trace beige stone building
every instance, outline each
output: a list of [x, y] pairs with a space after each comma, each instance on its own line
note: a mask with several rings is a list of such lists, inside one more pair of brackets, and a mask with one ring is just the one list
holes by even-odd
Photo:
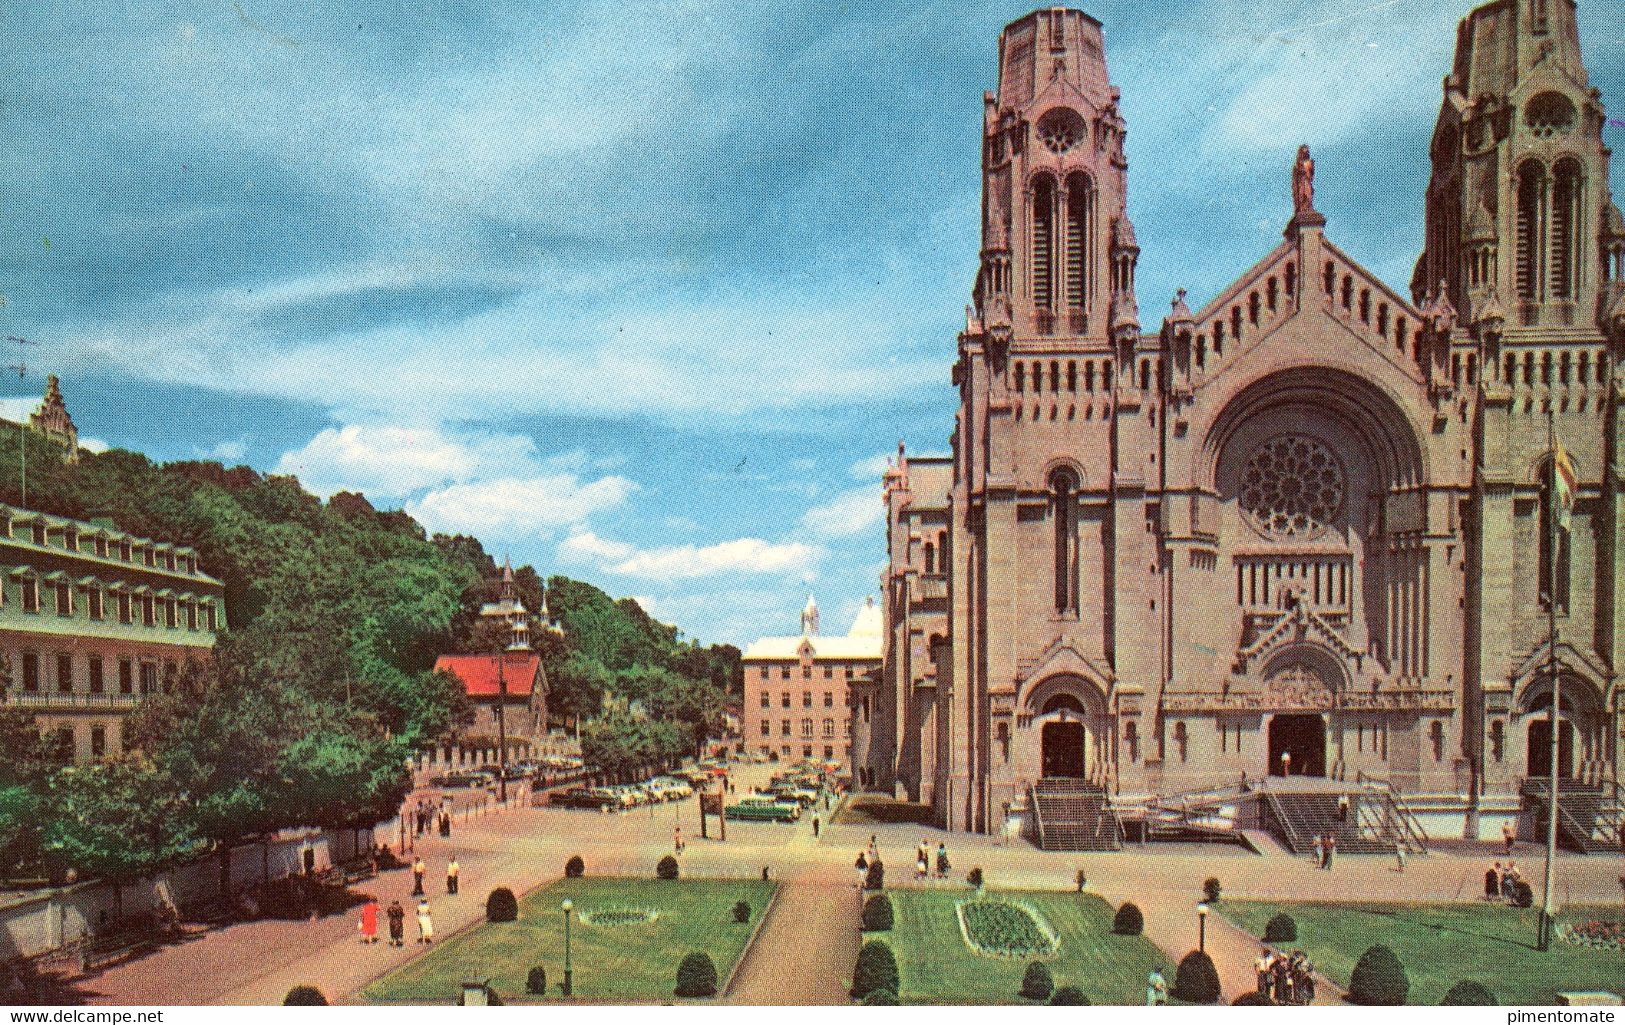
[[[853, 688], [878, 670], [882, 656], [882, 616], [880, 608], [869, 598], [846, 635], [821, 635], [817, 604], [810, 596], [801, 617], [800, 635], [762, 637], [748, 646], [742, 656], [744, 695], [741, 716], [741, 733], [744, 753], [791, 761], [805, 758], [850, 764], [853, 747]], [[873, 712], [864, 696], [855, 710], [866, 717]]]
[[[1588, 86], [1572, 0], [1497, 0], [1463, 21], [1432, 146], [1425, 246], [1409, 296], [1392, 290], [1341, 248], [1315, 204], [1311, 155], [1282, 150], [1282, 242], [1199, 309], [1179, 295], [1158, 329], [1143, 330], [1134, 290], [1139, 249], [1125, 205], [1124, 123], [1107, 72], [1102, 24], [1080, 10], [1044, 9], [1010, 24], [1000, 38], [997, 89], [984, 100], [982, 257], [953, 375], [961, 400], [948, 458], [900, 457], [886, 478], [889, 555], [885, 662], [858, 758], [875, 784], [930, 803], [950, 828], [995, 830], [1049, 778], [1126, 809], [1143, 799], [1285, 775], [1400, 792], [1438, 834], [1490, 831], [1530, 812], [1524, 781], [1549, 769], [1552, 644], [1545, 603], [1556, 601], [1556, 665], [1562, 677], [1560, 774], [1601, 802], [1596, 837], [1617, 828], [1622, 699], [1614, 672], [1625, 660], [1618, 360], [1625, 345], [1625, 222], [1611, 199], [1600, 95]], [[1579, 471], [1571, 529], [1554, 545], [1544, 541], [1549, 424]]]

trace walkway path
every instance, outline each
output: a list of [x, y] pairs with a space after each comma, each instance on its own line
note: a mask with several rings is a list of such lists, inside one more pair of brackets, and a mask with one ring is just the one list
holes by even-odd
[[826, 870], [783, 883], [773, 910], [739, 970], [726, 1002], [741, 1005], [847, 1005], [851, 976], [861, 939], [857, 890], [843, 872]]

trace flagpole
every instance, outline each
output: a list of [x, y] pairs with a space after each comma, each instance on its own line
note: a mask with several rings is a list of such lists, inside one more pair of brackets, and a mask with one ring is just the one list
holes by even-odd
[[1553, 927], [1558, 813], [1559, 809], [1559, 772], [1560, 680], [1557, 668], [1557, 646], [1556, 601], [1558, 581], [1558, 516], [1557, 499], [1558, 453], [1555, 436], [1555, 413], [1548, 407], [1548, 449], [1549, 455], [1547, 493], [1548, 595], [1549, 656], [1548, 667], [1551, 694], [1550, 723], [1550, 769], [1546, 856], [1544, 872], [1544, 889], [1539, 942], [1540, 950], [1548, 949]]

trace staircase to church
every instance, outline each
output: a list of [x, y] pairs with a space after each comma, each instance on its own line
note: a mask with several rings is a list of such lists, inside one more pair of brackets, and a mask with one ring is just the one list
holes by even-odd
[[1390, 854], [1401, 844], [1412, 847], [1388, 816], [1372, 814], [1373, 809], [1362, 808], [1363, 793], [1348, 792], [1349, 813], [1340, 817], [1338, 806], [1340, 794], [1335, 792], [1280, 792], [1266, 789], [1262, 795], [1264, 803], [1263, 814], [1265, 824], [1295, 855], [1312, 853], [1316, 836], [1335, 836], [1335, 850], [1341, 854]]
[[[1625, 793], [1619, 784], [1609, 781], [1590, 783], [1575, 781], [1560, 781], [1558, 791], [1558, 841], [1565, 849], [1586, 854], [1622, 851], [1622, 831], [1625, 827]], [[1538, 835], [1545, 836], [1550, 789], [1549, 779], [1525, 778], [1521, 790], [1525, 804], [1533, 811]]]
[[1041, 849], [1061, 851], [1113, 851], [1122, 848], [1122, 828], [1103, 788], [1082, 779], [1046, 778], [1039, 781], [1033, 789], [1038, 844]]

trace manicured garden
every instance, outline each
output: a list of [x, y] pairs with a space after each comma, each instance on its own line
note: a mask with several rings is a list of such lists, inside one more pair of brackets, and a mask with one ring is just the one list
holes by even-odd
[[1170, 981], [1174, 972], [1163, 954], [1145, 936], [1113, 934], [1113, 909], [1096, 895], [1065, 892], [896, 889], [886, 892], [895, 907], [891, 931], [865, 933], [865, 940], [881, 940], [895, 949], [903, 1004], [1019, 1004], [1038, 1002], [1021, 996], [1030, 961], [1042, 960], [1057, 990], [1075, 986], [1093, 1004], [1143, 1005], [1148, 973], [1159, 968]]
[[[673, 999], [680, 962], [693, 951], [709, 955], [718, 980], [725, 979], [742, 953], [753, 928], [766, 908], [777, 884], [755, 880], [669, 880], [614, 878], [565, 878], [521, 898], [516, 922], [487, 922], [436, 945], [434, 950], [368, 986], [360, 996], [371, 1003], [445, 1004], [455, 999], [464, 980], [489, 977], [492, 988], [507, 1004], [558, 998], [564, 957], [564, 902], [572, 901], [571, 937], [574, 998], [589, 1002], [661, 1002]], [[526, 993], [529, 974], [538, 965], [546, 968], [547, 997]], [[747, 920], [740, 923], [737, 903], [748, 904]]]
[[[1424, 905], [1272, 902], [1225, 899], [1212, 907], [1253, 936], [1263, 937], [1269, 919], [1284, 911], [1296, 923], [1296, 939], [1278, 946], [1304, 950], [1323, 973], [1346, 989], [1357, 961], [1368, 948], [1380, 944], [1393, 950], [1409, 979], [1408, 1004], [1438, 1004], [1453, 985], [1463, 980], [1480, 984], [1501, 1004], [1552, 1005], [1561, 991], [1620, 990], [1625, 976], [1625, 952], [1558, 941], [1546, 952], [1535, 950], [1537, 911], [1495, 904], [1467, 903]], [[1619, 921], [1625, 914], [1618, 905], [1610, 907], [1573, 907], [1562, 914], [1560, 924], [1579, 925], [1597, 919]]]

